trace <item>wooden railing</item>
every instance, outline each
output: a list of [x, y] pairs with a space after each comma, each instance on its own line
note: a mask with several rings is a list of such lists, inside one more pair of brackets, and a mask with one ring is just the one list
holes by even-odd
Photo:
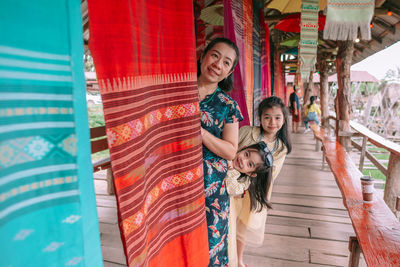
[[[90, 128], [90, 132], [91, 146], [92, 154], [102, 151], [108, 150], [108, 146], [105, 126], [99, 126], [101, 127]], [[111, 166], [110, 157], [108, 156], [103, 158], [92, 163], [93, 167], [93, 173], [102, 170], [106, 170], [106, 174], [107, 190], [108, 194], [114, 194], [113, 177]]]
[[[385, 175], [386, 179], [384, 195], [384, 199], [386, 203], [395, 215], [398, 215], [400, 200], [400, 145], [386, 139], [371, 131], [361, 124], [354, 121], [350, 121], [350, 125], [353, 131], [352, 133], [347, 133], [348, 137], [361, 137], [362, 141], [361, 144], [356, 141], [352, 138], [351, 143], [353, 147], [360, 151], [359, 170], [362, 172], [364, 168], [365, 157], [379, 170]], [[381, 163], [367, 148], [367, 141], [378, 147], [384, 149], [390, 154], [388, 167]], [[331, 115], [328, 119], [336, 120], [335, 116]], [[330, 124], [331, 129], [335, 127]]]
[[349, 266], [358, 266], [360, 251], [362, 251], [366, 262], [368, 266], [400, 266], [400, 223], [386, 204], [383, 199], [375, 196], [373, 201], [369, 203], [363, 201], [360, 178], [362, 174], [357, 168], [344, 147], [333, 137], [329, 135], [321, 128], [314, 125], [310, 125], [314, 132], [315, 138], [321, 141], [325, 158], [330, 167], [339, 188], [342, 194], [343, 202], [348, 211], [356, 236], [357, 237], [350, 237], [349, 244], [350, 255]]

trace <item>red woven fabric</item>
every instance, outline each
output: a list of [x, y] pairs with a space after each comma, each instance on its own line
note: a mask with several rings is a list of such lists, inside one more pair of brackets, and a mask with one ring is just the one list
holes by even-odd
[[90, 48], [94, 61], [103, 101], [107, 134], [117, 199], [120, 231], [127, 259], [128, 266], [206, 266], [209, 261], [205, 215], [201, 141], [199, 137], [200, 127], [196, 70], [193, 5], [191, 1], [165, 0], [153, 1], [137, 0], [125, 1], [89, 0], [90, 40]]

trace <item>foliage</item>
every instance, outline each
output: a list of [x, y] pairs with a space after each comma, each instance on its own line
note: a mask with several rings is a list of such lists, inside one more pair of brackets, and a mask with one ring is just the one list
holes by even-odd
[[103, 126], [105, 125], [103, 109], [102, 104], [95, 104], [88, 107], [89, 123], [89, 127], [92, 128], [96, 127]]
[[390, 82], [400, 82], [400, 66], [397, 66], [396, 69], [389, 69], [386, 73], [384, 79], [385, 81]]

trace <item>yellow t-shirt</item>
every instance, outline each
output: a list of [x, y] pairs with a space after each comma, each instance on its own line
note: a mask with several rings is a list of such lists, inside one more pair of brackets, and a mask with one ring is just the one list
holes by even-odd
[[305, 109], [305, 116], [307, 116], [309, 112], [316, 112], [317, 115], [321, 115], [321, 112], [319, 106], [315, 103], [313, 104], [308, 108]]

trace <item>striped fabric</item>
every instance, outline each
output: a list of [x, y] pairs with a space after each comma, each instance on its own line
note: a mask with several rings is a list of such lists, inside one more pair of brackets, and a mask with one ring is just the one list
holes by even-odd
[[254, 76], [253, 81], [253, 99], [252, 104], [253, 116], [252, 121], [254, 125], [259, 125], [259, 118], [257, 115], [257, 108], [262, 99], [261, 90], [261, 80], [262, 76], [261, 69], [261, 39], [262, 39], [261, 35], [260, 14], [260, 10], [262, 10], [262, 6], [261, 2], [257, 0], [253, 0], [253, 39], [252, 37], [253, 45], [253, 72]]
[[161, 0], [157, 1], [125, 1], [91, 0], [88, 2], [90, 25], [90, 49], [93, 56], [103, 101], [107, 134], [117, 200], [120, 231], [128, 266], [206, 266], [209, 262], [204, 200], [204, 186], [202, 164], [202, 146], [200, 136], [200, 117], [197, 85], [193, 6], [192, 1]]
[[83, 56], [82, 27], [80, 2], [63, 0], [53, 1], [16, 1], [2, 1], [0, 12], [1, 21], [0, 50], [0, 266], [102, 266], [102, 262], [95, 199], [91, 169], [88, 122], [85, 98], [85, 87], [83, 71]]
[[243, 26], [243, 9], [241, 1], [224, 0], [224, 35], [228, 38], [235, 42], [239, 49], [240, 55], [238, 64], [235, 69], [233, 73], [234, 87], [235, 88], [230, 94], [233, 99], [237, 102], [244, 118], [239, 124], [241, 126], [250, 124], [248, 108], [246, 101], [246, 79], [245, 72], [246, 74], [245, 53], [244, 33]]
[[319, 0], [302, 0], [301, 20], [300, 31], [299, 53], [300, 71], [301, 77], [303, 81], [308, 81], [310, 72], [315, 70], [315, 65], [317, 58], [318, 34], [318, 22]]
[[248, 110], [250, 121], [250, 125], [253, 125], [253, 111], [254, 77], [253, 54], [253, 7], [252, 0], [241, 0], [243, 7], [243, 19], [244, 41], [244, 45], [245, 49], [244, 51], [246, 70], [245, 74], [246, 80], [245, 93], [246, 91], [246, 102]]
[[371, 40], [371, 32], [370, 25], [374, 12], [375, 4], [375, 0], [328, 0], [327, 14], [325, 27], [324, 30], [324, 39], [339, 40], [355, 40], [358, 36], [364, 40]]
[[264, 19], [263, 11], [261, 8], [260, 13], [260, 19], [261, 49], [261, 74], [262, 72], [261, 79], [261, 98], [263, 98], [271, 96], [271, 56], [270, 51], [271, 53], [270, 42], [270, 33], [268, 23], [266, 23]]

